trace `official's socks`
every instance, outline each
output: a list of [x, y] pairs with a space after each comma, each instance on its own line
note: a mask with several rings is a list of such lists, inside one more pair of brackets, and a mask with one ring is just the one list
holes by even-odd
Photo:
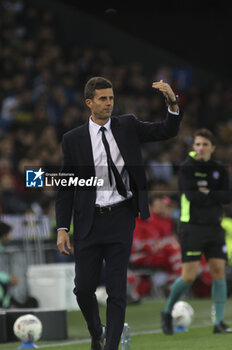
[[220, 322], [224, 320], [225, 305], [226, 301], [227, 293], [227, 289], [226, 280], [224, 279], [220, 280], [214, 280], [212, 284], [212, 288], [211, 291], [212, 297], [214, 304], [216, 317], [215, 324], [219, 324]]
[[166, 313], [171, 313], [172, 309], [174, 305], [183, 294], [188, 290], [191, 285], [184, 282], [180, 276], [173, 284], [171, 288], [170, 294], [167, 301], [166, 305], [163, 311]]

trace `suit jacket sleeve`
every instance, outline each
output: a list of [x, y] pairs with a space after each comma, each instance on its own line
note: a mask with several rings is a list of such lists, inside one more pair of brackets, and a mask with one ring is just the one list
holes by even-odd
[[[75, 188], [74, 186], [61, 188], [63, 187], [59, 186], [57, 190], [56, 199], [56, 222], [57, 228], [64, 228], [70, 229], [71, 219], [72, 219], [73, 203]], [[64, 135], [62, 145], [63, 156], [62, 161], [62, 166], [61, 173], [74, 173], [74, 166], [72, 165], [72, 161], [71, 154], [67, 140]]]
[[174, 115], [168, 112], [166, 117], [164, 121], [160, 122], [143, 122], [136, 119], [137, 125], [136, 124], [138, 136], [141, 144], [142, 143], [163, 140], [165, 140], [174, 137], [178, 134], [180, 123], [182, 119], [183, 114], [181, 110], [180, 108], [179, 113], [179, 115]]

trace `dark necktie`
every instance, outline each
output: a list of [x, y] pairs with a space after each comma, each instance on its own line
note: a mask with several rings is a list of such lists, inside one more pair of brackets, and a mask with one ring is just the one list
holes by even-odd
[[106, 138], [105, 133], [106, 128], [105, 127], [101, 127], [100, 129], [102, 133], [102, 141], [104, 145], [107, 157], [108, 171], [110, 185], [112, 185], [112, 180], [111, 169], [113, 173], [115, 178], [116, 187], [119, 194], [126, 198], [127, 196], [127, 192], [124, 184], [120, 174], [119, 173], [113, 161], [111, 156], [110, 149], [108, 142]]

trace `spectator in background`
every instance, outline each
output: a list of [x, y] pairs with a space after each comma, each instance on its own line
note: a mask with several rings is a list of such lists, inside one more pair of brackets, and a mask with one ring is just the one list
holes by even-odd
[[17, 193], [17, 188], [12, 174], [3, 174], [0, 179], [0, 187], [1, 193], [0, 204], [2, 211], [2, 213], [9, 214], [23, 214], [26, 210], [28, 207], [27, 205], [19, 193]]
[[[38, 307], [38, 301], [33, 297], [29, 295], [24, 302], [20, 302], [13, 297], [11, 292], [11, 288], [17, 287], [20, 282], [18, 277], [16, 275], [7, 273], [0, 269], [0, 309], [3, 308], [34, 308]], [[0, 254], [4, 250], [4, 246], [8, 243], [10, 238], [11, 226], [1, 221], [0, 222]]]
[[[150, 202], [150, 218], [144, 221], [139, 218], [136, 219], [136, 224], [133, 236], [133, 241], [130, 259], [130, 268], [134, 269], [143, 267], [151, 269], [151, 274], [155, 276], [150, 280], [154, 282], [154, 289], [162, 288], [165, 296], [169, 294], [170, 287], [174, 281], [181, 273], [181, 253], [180, 246], [174, 231], [174, 225], [171, 216], [171, 198], [161, 195], [154, 195]], [[165, 276], [160, 283], [158, 279], [160, 276], [156, 279], [156, 271], [162, 270]], [[137, 291], [140, 287], [136, 279]], [[152, 268], [154, 270], [152, 274]]]
[[[7, 308], [11, 305], [11, 301], [10, 288], [13, 287], [17, 286], [19, 284], [19, 280], [17, 276], [13, 275], [10, 275], [5, 272], [0, 270], [0, 309], [3, 308]], [[0, 223], [0, 254], [3, 249], [3, 245], [8, 242], [11, 229], [11, 228], [8, 224], [1, 222]]]
[[224, 209], [224, 213], [222, 221], [222, 226], [225, 231], [225, 236], [228, 253], [228, 258], [226, 267], [227, 287], [228, 296], [231, 296], [232, 292], [232, 205], [230, 205], [230, 206]]
[[224, 209], [224, 213], [221, 224], [223, 228], [225, 231], [225, 236], [228, 253], [228, 259], [227, 263], [231, 268], [232, 270], [232, 205]]
[[170, 183], [172, 181], [173, 177], [173, 165], [171, 161], [171, 156], [170, 158], [169, 152], [163, 152], [157, 156], [156, 160], [151, 160], [148, 165], [149, 165], [149, 169], [151, 174], [152, 179], [156, 181], [162, 181], [166, 183]]

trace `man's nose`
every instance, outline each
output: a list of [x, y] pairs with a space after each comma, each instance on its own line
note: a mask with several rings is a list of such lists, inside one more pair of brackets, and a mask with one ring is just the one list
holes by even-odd
[[111, 105], [112, 104], [112, 100], [109, 98], [108, 98], [106, 103], [108, 104], [106, 105]]

